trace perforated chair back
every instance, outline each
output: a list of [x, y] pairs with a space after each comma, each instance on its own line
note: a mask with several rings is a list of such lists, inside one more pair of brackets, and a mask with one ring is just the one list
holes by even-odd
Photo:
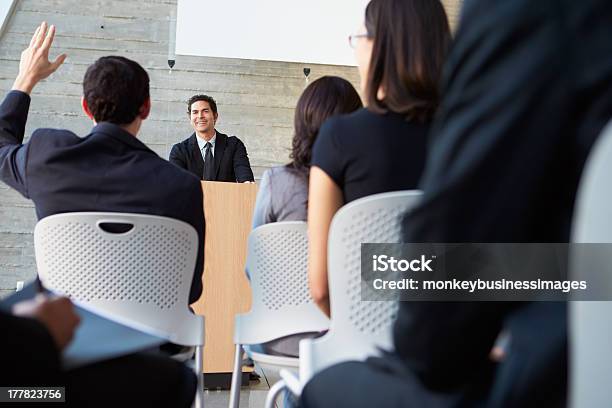
[[192, 314], [188, 308], [188, 298], [196, 262], [198, 239], [195, 229], [185, 222], [161, 216], [119, 213], [96, 213], [85, 212], [58, 214], [44, 218], [37, 223], [34, 234], [36, 260], [40, 279], [45, 287], [71, 297], [76, 302], [124, 323], [155, 334], [178, 344], [193, 346], [202, 345], [204, 341], [203, 317]]
[[[610, 406], [612, 399], [612, 389], [609, 383], [612, 376], [612, 354], [609, 349], [612, 342], [612, 326], [609, 319], [612, 314], [612, 302], [598, 301], [578, 301], [569, 303], [570, 313], [570, 396], [571, 407], [584, 408]], [[573, 228], [572, 241], [579, 243], [612, 243], [612, 191], [610, 180], [612, 173], [612, 122], [610, 122], [593, 147], [584, 169], [578, 192]], [[607, 293], [612, 293], [612, 265], [609, 261], [610, 257], [578, 256], [573, 257], [571, 264], [574, 279], [596, 271], [599, 278], [587, 283], [596, 284]]]
[[[263, 225], [251, 231], [248, 240], [248, 249], [246, 267], [249, 273], [252, 293], [252, 305], [249, 313], [237, 315], [235, 319], [234, 342], [236, 344], [229, 407], [238, 408], [240, 401], [242, 354], [242, 345], [259, 344], [293, 334], [326, 330], [329, 326], [329, 320], [318, 308], [311, 298], [308, 283], [308, 247], [307, 224], [303, 222], [277, 222]], [[267, 374], [282, 368], [295, 369], [299, 364], [299, 359], [292, 357], [271, 355], [251, 351], [250, 355], [254, 361], [268, 370]]]
[[307, 226], [306, 222], [277, 222], [260, 226], [250, 233], [248, 240], [247, 271], [249, 271], [252, 294], [252, 308], [247, 314], [236, 315], [234, 340], [235, 344], [258, 344], [296, 333], [321, 331], [329, 328], [329, 320], [315, 305], [310, 295], [308, 283], [308, 247]]
[[308, 339], [300, 341], [300, 381], [305, 382], [315, 373], [330, 365], [349, 360], [362, 360], [369, 356], [379, 354], [379, 348], [392, 349], [391, 329], [397, 313], [398, 303], [390, 301], [361, 301], [361, 243], [401, 243], [401, 221], [406, 212], [413, 208], [423, 194], [415, 190], [377, 194], [351, 202], [340, 209], [333, 218], [330, 229], [328, 245], [328, 272], [330, 303], [332, 319], [329, 332], [325, 336], [312, 340]]

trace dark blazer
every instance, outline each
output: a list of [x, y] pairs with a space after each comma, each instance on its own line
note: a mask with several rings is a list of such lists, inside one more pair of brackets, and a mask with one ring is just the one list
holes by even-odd
[[[254, 177], [250, 165], [246, 149], [242, 141], [235, 136], [228, 136], [222, 133], [216, 132], [216, 140], [214, 150], [214, 172], [215, 176], [214, 181], [231, 182], [237, 182], [254, 181]], [[183, 141], [174, 145], [170, 151], [169, 161], [184, 169], [188, 170], [200, 179], [203, 177], [204, 162], [197, 141], [195, 132], [190, 137]]]
[[67, 130], [51, 129], [36, 129], [27, 144], [22, 144], [30, 100], [27, 94], [17, 91], [11, 91], [0, 105], [0, 179], [34, 202], [38, 219], [57, 213], [88, 211], [126, 212], [166, 216], [187, 222], [196, 229], [199, 239], [199, 252], [190, 295], [190, 302], [197, 300], [201, 293], [202, 287], [204, 224], [201, 184], [197, 178], [162, 159], [139, 140], [118, 126], [107, 122], [100, 123], [93, 128], [90, 134], [82, 138]]
[[[47, 327], [35, 319], [16, 317], [5, 311], [0, 312], [0, 384], [25, 387], [38, 386], [64, 386], [66, 391], [66, 407], [108, 407], [120, 401], [120, 406], [175, 407], [191, 407], [197, 384], [196, 379], [192, 371], [183, 364], [160, 354], [148, 353], [137, 353], [91, 364], [67, 371], [61, 366], [61, 354]], [[141, 376], [144, 371], [148, 376]]]
[[0, 383], [25, 386], [40, 385], [38, 386], [62, 385], [61, 376], [60, 353], [53, 339], [45, 326], [35, 319], [16, 317], [0, 310], [0, 326], [2, 335], [0, 335], [0, 366], [5, 368], [0, 371]]
[[[445, 70], [443, 98], [433, 130], [428, 159], [421, 185], [425, 193], [421, 203], [404, 220], [405, 242], [568, 242], [577, 188], [586, 158], [595, 140], [612, 115], [612, 3], [608, 0], [543, 0], [536, 3], [529, 0], [503, 2], [477, 0], [464, 3], [463, 18]], [[567, 372], [567, 313], [565, 304], [550, 302], [526, 303], [449, 303], [405, 302], [401, 305], [394, 332], [396, 349], [404, 364], [433, 390], [463, 390], [464, 395], [480, 393], [491, 407], [565, 407]], [[496, 368], [490, 364], [488, 354], [502, 325], [511, 334], [507, 358]]]

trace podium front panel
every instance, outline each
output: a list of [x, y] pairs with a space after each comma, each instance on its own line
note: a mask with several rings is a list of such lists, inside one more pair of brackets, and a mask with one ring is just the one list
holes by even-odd
[[231, 373], [233, 366], [234, 349], [233, 336], [235, 315], [249, 310], [251, 303], [251, 290], [245, 272], [248, 236], [250, 232], [257, 190], [256, 184], [250, 183], [242, 184], [202, 181], [205, 223], [205, 239], [203, 289], [201, 298], [192, 305], [197, 314], [205, 315], [205, 341], [203, 363], [204, 373]]

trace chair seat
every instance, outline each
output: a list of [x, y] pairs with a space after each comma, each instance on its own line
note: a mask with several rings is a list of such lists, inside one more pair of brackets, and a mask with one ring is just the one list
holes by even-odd
[[299, 358], [293, 357], [281, 356], [259, 353], [250, 351], [250, 355], [253, 360], [261, 365], [266, 365], [272, 367], [277, 367], [277, 369], [286, 368], [291, 368], [298, 369], [299, 365]]

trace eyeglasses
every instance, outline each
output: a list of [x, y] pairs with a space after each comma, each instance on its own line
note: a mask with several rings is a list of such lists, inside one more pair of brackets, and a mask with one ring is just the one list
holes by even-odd
[[366, 33], [362, 34], [357, 34], [349, 35], [348, 37], [348, 41], [351, 48], [356, 48], [357, 44], [357, 39], [362, 38], [370, 38], [370, 35]]

